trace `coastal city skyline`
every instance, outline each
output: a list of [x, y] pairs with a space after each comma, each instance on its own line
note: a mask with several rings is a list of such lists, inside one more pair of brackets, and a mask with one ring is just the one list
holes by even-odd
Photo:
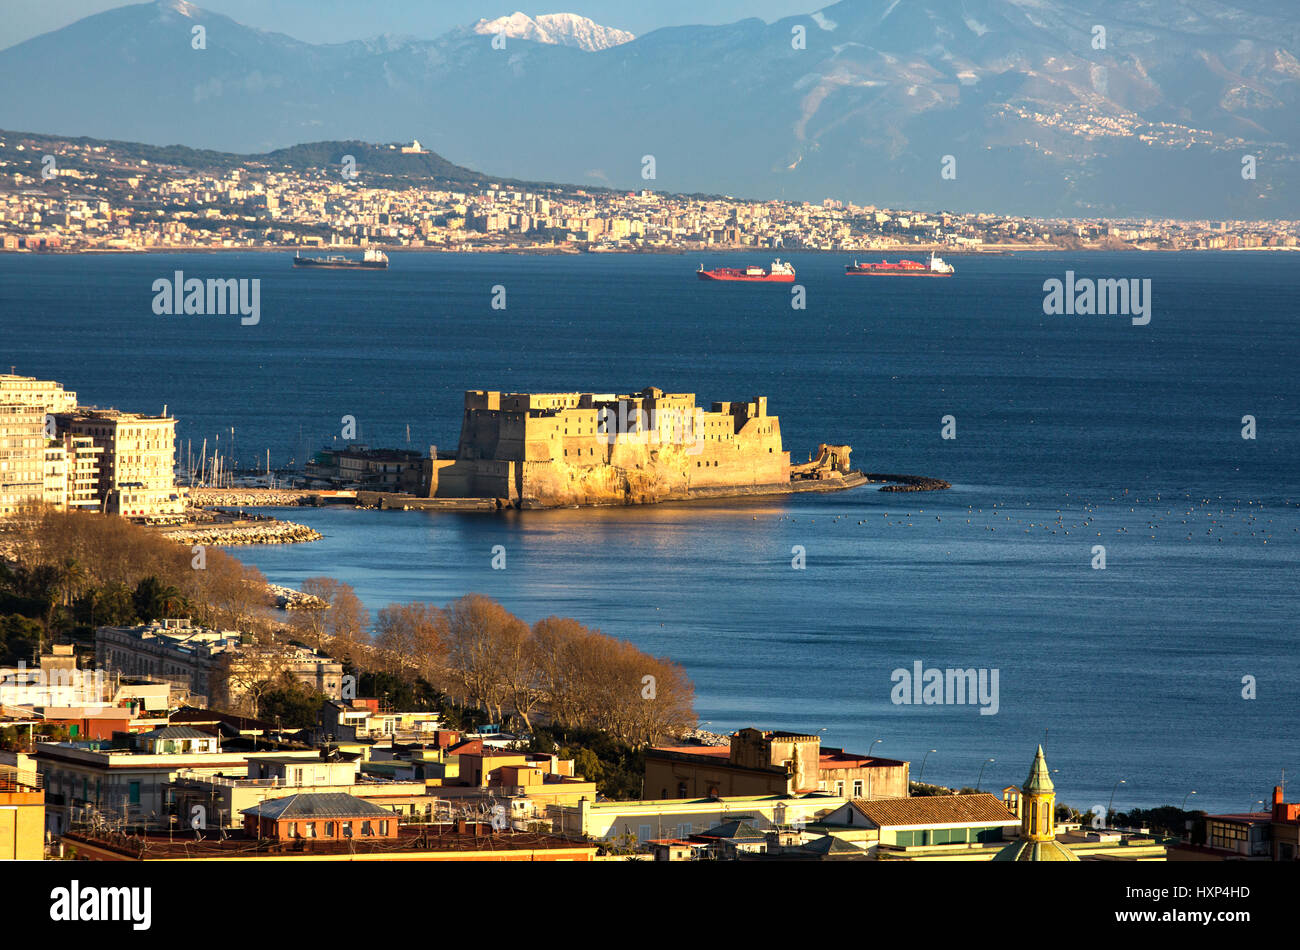
[[[9, 229], [0, 234], [4, 249], [111, 250], [347, 246], [466, 251], [518, 250], [653, 251], [759, 248], [849, 252], [934, 247], [975, 252], [1072, 249], [1151, 250], [1295, 249], [1300, 241], [1300, 222], [1276, 220], [1045, 218], [986, 212], [964, 214], [878, 207], [829, 197], [818, 203], [676, 195], [645, 188], [632, 193], [562, 184], [499, 181], [453, 165], [447, 171], [463, 180], [453, 186], [421, 182], [435, 177], [421, 157], [447, 164], [415, 140], [403, 144], [319, 143], [303, 149], [310, 156], [212, 156], [180, 149], [152, 160], [133, 156], [156, 151], [139, 146], [0, 132], [0, 170], [13, 186], [0, 195]], [[224, 168], [193, 167], [214, 160]]]

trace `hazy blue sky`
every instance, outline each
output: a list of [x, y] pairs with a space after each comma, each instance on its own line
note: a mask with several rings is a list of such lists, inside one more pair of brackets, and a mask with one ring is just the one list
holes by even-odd
[[[639, 35], [667, 25], [729, 23], [752, 15], [769, 21], [790, 15], [810, 12], [827, 6], [834, 0], [544, 0], [539, 5], [513, 0], [204, 0], [195, 5], [228, 16], [248, 26], [284, 33], [307, 42], [338, 42], [386, 33], [407, 34], [430, 38], [456, 26], [520, 11], [532, 15], [566, 12], [584, 15], [603, 25], [629, 30]], [[0, 19], [0, 49], [114, 7], [129, 5], [117, 0], [0, 0], [5, 14]]]

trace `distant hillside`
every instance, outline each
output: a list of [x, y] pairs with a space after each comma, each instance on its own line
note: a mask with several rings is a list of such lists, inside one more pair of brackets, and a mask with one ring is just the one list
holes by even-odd
[[346, 155], [353, 156], [359, 174], [375, 174], [403, 180], [465, 185], [480, 185], [495, 182], [505, 182], [453, 163], [436, 153], [430, 151], [414, 154], [401, 152], [401, 145], [392, 147], [357, 141], [322, 141], [289, 146], [261, 155], [244, 156], [246, 161], [304, 171], [310, 168], [340, 168]]
[[[1039, 215], [1300, 218], [1300, 4], [1268, 0], [841, 0], [807, 15], [659, 29], [606, 48], [571, 23], [556, 36], [537, 18], [510, 16], [505, 41], [462, 28], [433, 39], [400, 38], [315, 45], [257, 29], [181, 0], [160, 0], [109, 9], [0, 52], [5, 126], [264, 153], [306, 140], [389, 142], [414, 137], [485, 175], [631, 189], [645, 187], [646, 155], [654, 159], [654, 189], [674, 193], [703, 191], [815, 201], [827, 198], [920, 210], [989, 210]], [[196, 50], [190, 36], [201, 26], [207, 43]]]
[[[370, 176], [372, 183], [394, 188], [438, 186], [469, 189], [496, 185], [514, 190], [576, 192], [602, 194], [624, 190], [586, 184], [534, 181], [491, 176], [453, 163], [434, 152], [403, 153], [400, 148], [411, 143], [377, 144], [358, 141], [326, 141], [300, 144], [264, 153], [240, 154], [176, 145], [163, 146], [86, 136], [69, 136], [0, 129], [0, 141], [24, 142], [56, 152], [59, 143], [108, 148], [121, 160], [179, 167], [196, 171], [217, 171], [240, 167], [258, 166], [304, 173], [313, 170], [341, 170], [344, 156], [354, 157], [358, 174]], [[714, 193], [696, 192], [677, 196], [712, 201], [724, 196]], [[38, 164], [38, 157], [32, 154], [31, 163]]]
[[[344, 157], [350, 155], [354, 158], [358, 174], [383, 177], [385, 186], [413, 185], [484, 186], [492, 184], [527, 190], [571, 188], [576, 186], [493, 177], [455, 164], [434, 152], [402, 153], [401, 146], [410, 144], [379, 145], [358, 141], [324, 141], [300, 144], [264, 153], [240, 154], [176, 145], [162, 146], [84, 136], [74, 137], [0, 129], [0, 138], [10, 142], [20, 140], [53, 148], [61, 141], [81, 146], [110, 148], [119, 158], [135, 162], [141, 161], [202, 171], [258, 166], [302, 172], [342, 168]], [[588, 192], [606, 192], [606, 188], [582, 186]]]
[[240, 166], [246, 163], [247, 156], [204, 149], [196, 149], [178, 145], [159, 146], [84, 136], [55, 135], [4, 129], [0, 129], [0, 138], [7, 142], [21, 141], [54, 147], [58, 143], [66, 142], [85, 147], [105, 146], [110, 148], [121, 157], [136, 161], [144, 160], [154, 164], [173, 165], [197, 169], [221, 169]]

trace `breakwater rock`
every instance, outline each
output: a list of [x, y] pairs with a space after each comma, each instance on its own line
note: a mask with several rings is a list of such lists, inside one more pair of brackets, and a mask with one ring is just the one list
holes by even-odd
[[190, 488], [188, 495], [190, 507], [206, 507], [210, 506], [247, 508], [252, 507], [294, 507], [303, 504], [310, 493], [297, 490], [217, 488]]
[[280, 521], [257, 521], [253, 522], [226, 522], [200, 526], [194, 525], [162, 531], [163, 536], [178, 542], [188, 544], [199, 544], [219, 547], [244, 545], [296, 543], [318, 540], [323, 536], [306, 525]]
[[314, 608], [323, 608], [329, 606], [319, 598], [285, 586], [273, 584], [268, 584], [267, 589], [274, 600], [278, 608], [288, 610]]
[[864, 473], [867, 480], [871, 482], [882, 482], [889, 483], [882, 486], [879, 490], [883, 492], [914, 492], [944, 490], [951, 488], [951, 484], [944, 480], [930, 477], [895, 474], [875, 473]]

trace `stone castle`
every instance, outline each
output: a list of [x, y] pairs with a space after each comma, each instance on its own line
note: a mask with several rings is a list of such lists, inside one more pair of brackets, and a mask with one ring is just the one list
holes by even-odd
[[821, 482], [827, 489], [850, 474], [848, 445], [822, 446], [812, 461], [792, 467], [789, 452], [783, 449], [779, 419], [768, 413], [766, 396], [747, 402], [714, 402], [708, 412], [696, 406], [695, 395], [647, 388], [634, 395], [579, 393], [505, 394], [493, 391], [467, 390], [459, 445], [453, 457], [430, 451], [419, 493], [432, 498], [492, 498], [512, 507], [639, 504], [677, 499], [796, 490], [795, 483]]

